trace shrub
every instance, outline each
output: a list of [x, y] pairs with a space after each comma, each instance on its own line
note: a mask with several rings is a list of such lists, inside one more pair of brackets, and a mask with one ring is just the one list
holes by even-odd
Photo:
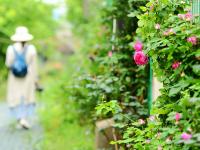
[[148, 118], [145, 122], [145, 124], [141, 124], [137, 122], [127, 129], [124, 135], [124, 140], [118, 142], [129, 143], [130, 147], [137, 149], [198, 149], [200, 145], [199, 134], [200, 130], [199, 113], [199, 109], [200, 103], [199, 99], [200, 95], [199, 66], [199, 59], [200, 51], [199, 47], [200, 29], [199, 24], [192, 21], [195, 17], [190, 12], [190, 5], [183, 1], [173, 0], [175, 1], [165, 0], [158, 1], [156, 0], [152, 0], [146, 4], [146, 7], [142, 7], [144, 14], [138, 16], [139, 21], [138, 22], [139, 27], [137, 30], [137, 34], [142, 40], [144, 44], [144, 51], [152, 58], [153, 64], [153, 69], [156, 75], [163, 84], [163, 88], [161, 90], [161, 96], [156, 101], [152, 113], [154, 119]]

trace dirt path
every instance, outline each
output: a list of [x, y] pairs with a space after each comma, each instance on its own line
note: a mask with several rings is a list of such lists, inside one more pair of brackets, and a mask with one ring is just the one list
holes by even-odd
[[42, 138], [42, 129], [38, 123], [36, 122], [38, 121], [34, 121], [35, 123], [32, 128], [31, 130], [16, 129], [16, 126], [13, 119], [11, 117], [9, 113], [9, 110], [5, 102], [1, 102], [0, 105], [0, 146], [0, 150], [40, 150], [39, 145], [40, 142]]

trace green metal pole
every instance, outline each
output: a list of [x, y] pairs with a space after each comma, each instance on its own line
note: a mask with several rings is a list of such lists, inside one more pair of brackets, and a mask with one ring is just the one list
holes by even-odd
[[148, 115], [151, 115], [152, 103], [152, 87], [153, 73], [152, 63], [152, 59], [150, 57], [149, 62], [150, 62], [149, 67], [149, 76], [148, 91]]

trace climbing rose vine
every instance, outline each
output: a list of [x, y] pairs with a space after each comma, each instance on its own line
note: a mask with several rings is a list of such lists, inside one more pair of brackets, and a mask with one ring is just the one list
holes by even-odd
[[189, 2], [185, 2], [178, 0], [154, 0], [150, 0], [145, 7], [141, 5], [141, 9], [145, 12], [141, 15], [136, 16], [139, 19], [138, 24], [139, 28], [136, 30], [138, 37], [133, 38], [143, 40], [142, 44], [136, 41], [134, 47], [135, 51], [134, 58], [135, 63], [142, 66], [148, 62], [148, 57], [151, 57], [154, 75], [162, 82], [163, 86], [161, 90], [161, 95], [154, 102], [151, 114], [156, 117], [153, 119], [150, 117], [134, 123], [129, 127], [124, 135], [124, 141], [120, 141], [121, 143], [129, 141], [129, 145], [134, 149], [173, 149], [178, 150], [185, 149], [198, 149], [200, 145], [200, 120], [196, 118], [200, 118], [200, 103], [199, 99], [200, 95], [200, 47], [199, 43], [200, 33], [200, 28], [199, 24], [192, 20], [197, 16], [191, 14], [191, 6]]

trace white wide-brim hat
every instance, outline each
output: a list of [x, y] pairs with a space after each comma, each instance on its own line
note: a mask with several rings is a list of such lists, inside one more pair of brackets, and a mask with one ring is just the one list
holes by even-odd
[[15, 34], [11, 36], [11, 40], [17, 42], [29, 41], [33, 39], [33, 36], [29, 33], [27, 28], [23, 26], [20, 26], [16, 28]]

